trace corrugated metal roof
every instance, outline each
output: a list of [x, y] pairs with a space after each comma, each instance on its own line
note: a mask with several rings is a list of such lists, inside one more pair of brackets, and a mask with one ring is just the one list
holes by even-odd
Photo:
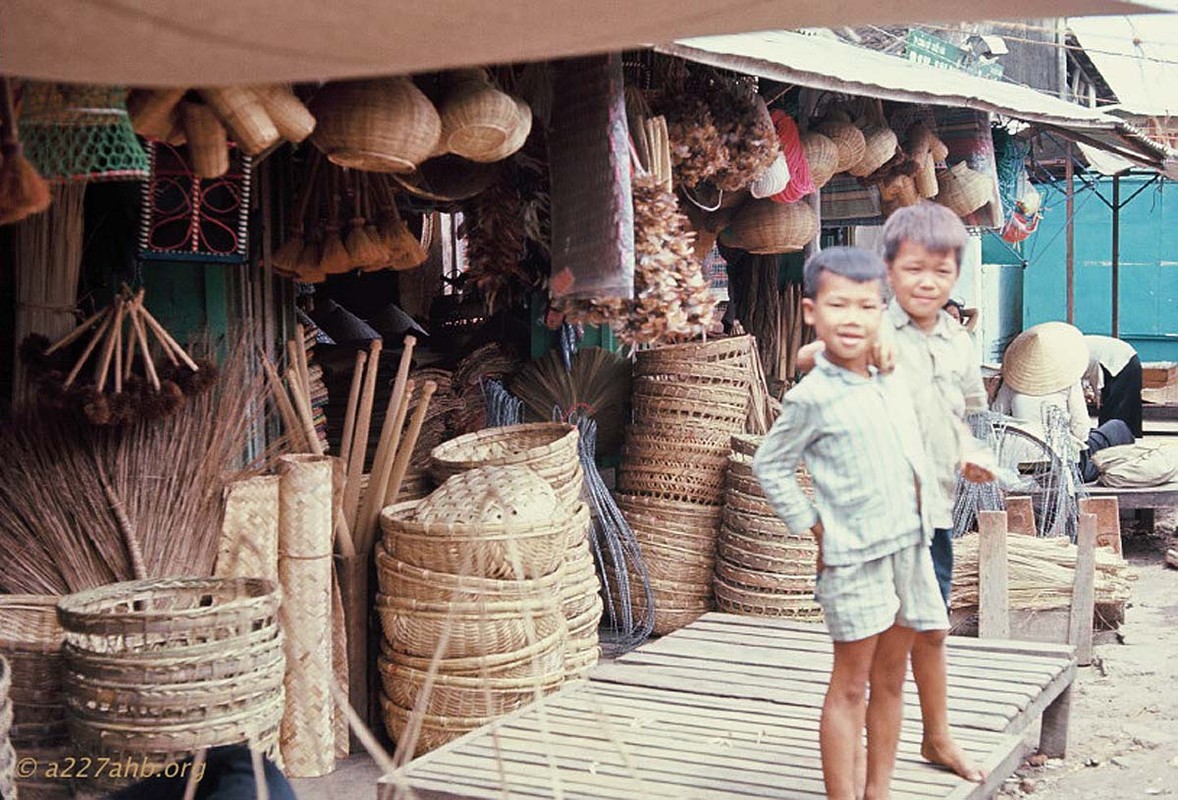
[[1173, 153], [1120, 119], [1097, 110], [1082, 107], [1023, 86], [980, 78], [966, 73], [935, 68], [846, 44], [832, 38], [784, 31], [768, 31], [756, 33], [692, 38], [655, 48], [662, 52], [698, 62], [797, 85], [896, 101], [953, 107], [964, 107], [987, 111], [1059, 131], [1062, 135], [1117, 154], [1143, 166], [1165, 170]]

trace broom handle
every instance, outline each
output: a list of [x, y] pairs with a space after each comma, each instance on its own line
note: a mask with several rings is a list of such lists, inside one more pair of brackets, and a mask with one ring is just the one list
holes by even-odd
[[263, 352], [262, 357], [263, 367], [271, 393], [286, 430], [292, 441], [294, 448], [299, 452], [306, 452], [310, 451], [310, 445], [305, 439], [305, 433], [297, 418], [290, 399], [274, 366], [267, 356]]
[[125, 318], [125, 307], [124, 309], [124, 319], [119, 322], [114, 331], [115, 342], [114, 347], [114, 379], [115, 393], [118, 394], [122, 392], [123, 382], [123, 333]]
[[288, 372], [292, 371], [295, 379], [290, 385], [292, 393], [298, 391], [309, 397], [309, 390], [305, 381], [300, 365], [299, 353], [302, 349], [299, 343], [296, 339], [291, 339], [287, 341], [287, 360]]
[[190, 369], [195, 372], [200, 370], [194, 361], [163, 326], [155, 318], [142, 304], [139, 309], [143, 319], [151, 329], [169, 356], [173, 364], [177, 363], [176, 359], [179, 358]]
[[148, 378], [155, 391], [159, 392], [161, 388], [159, 378], [150, 354], [148, 342], [144, 325], [138, 314], [141, 304], [141, 298], [137, 297], [133, 302], [132, 307], [129, 312], [131, 316], [131, 321]]
[[379, 444], [370, 473], [368, 487], [359, 518], [358, 526], [354, 528], [357, 547], [361, 554], [369, 553], [376, 540], [376, 529], [380, 513], [384, 505], [384, 488], [392, 473], [396, 444], [408, 413], [408, 406], [415, 387], [415, 381], [408, 380], [401, 395], [391, 394], [387, 406]]
[[125, 313], [125, 303], [122, 297], [117, 297], [115, 303], [115, 309], [112, 329], [107, 332], [100, 361], [96, 368], [95, 379], [99, 393], [104, 391], [109, 373], [114, 349], [117, 343], [116, 333], [121, 328]]
[[69, 373], [64, 384], [65, 388], [69, 388], [73, 383], [84, 364], [89, 358], [106, 332], [111, 326], [113, 319], [113, 309], [109, 308], [105, 311], [107, 315], [97, 330], [91, 338], [83, 352]]
[[367, 359], [367, 352], [363, 350], [357, 350], [355, 357], [355, 363], [349, 393], [341, 441], [341, 448], [340, 457], [346, 467], [349, 460], [352, 447], [352, 440], [356, 419], [357, 407], [364, 375], [364, 369]]
[[437, 382], [428, 379], [423, 386], [421, 395], [408, 429], [398, 446], [395, 462], [385, 490], [385, 504], [394, 503], [399, 495], [411, 459], [421, 432], [430, 402], [437, 389]]
[[104, 468], [95, 454], [96, 472], [100, 482], [110, 510], [115, 519], [126, 545], [130, 559], [133, 577], [137, 580], [143, 580], [148, 577], [140, 545], [135, 534], [135, 530], [126, 512], [124, 505], [111, 484]]
[[355, 538], [356, 532], [355, 524], [358, 508], [361, 478], [367, 453], [368, 440], [380, 355], [383, 345], [382, 339], [374, 339], [370, 345], [368, 365], [363, 386], [348, 467], [345, 495], [345, 513]]
[[320, 456], [324, 454], [322, 443], [314, 424], [313, 413], [310, 406], [309, 398], [298, 386], [301, 379], [294, 366], [287, 369], [287, 381], [291, 388], [291, 394], [294, 400], [294, 406], [313, 455]]
[[96, 322], [105, 314], [109, 311], [109, 306], [97, 312], [88, 318], [71, 332], [54, 343], [45, 351], [44, 355], [50, 355], [58, 350], [71, 344], [79, 338]]
[[297, 341], [297, 346], [296, 351], [298, 368], [305, 392], [309, 401], [311, 393], [311, 386], [309, 374], [309, 368], [306, 349], [306, 331], [303, 325], [300, 323], [296, 325]]

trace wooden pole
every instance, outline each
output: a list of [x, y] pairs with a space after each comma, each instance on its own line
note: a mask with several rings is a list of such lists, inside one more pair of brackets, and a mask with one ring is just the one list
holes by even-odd
[[356, 424], [350, 454], [345, 495], [345, 516], [353, 533], [356, 538], [355, 524], [362, 476], [368, 448], [368, 442], [380, 354], [383, 344], [382, 340], [376, 339], [371, 342]]
[[1010, 620], [1008, 586], [1007, 535], [1007, 524], [1006, 513], [1002, 511], [978, 511], [979, 542], [978, 587], [978, 607], [979, 611], [978, 638], [1010, 638]]
[[1111, 314], [1111, 336], [1115, 338], [1119, 337], [1119, 280], [1120, 266], [1119, 262], [1120, 250], [1120, 175], [1113, 175], [1112, 223], [1112, 247], [1111, 260], [1112, 288], [1111, 301], [1112, 305]]
[[349, 462], [358, 404], [368, 354], [363, 350], [357, 350], [355, 357], [354, 370], [350, 387], [341, 439], [340, 456], [345, 465]]
[[1073, 152], [1073, 144], [1068, 140], [1065, 151], [1066, 229], [1065, 237], [1066, 251], [1066, 321], [1070, 324], [1074, 324], [1074, 302], [1075, 298], [1074, 277], [1074, 222], [1075, 204]]
[[1080, 513], [1077, 540], [1077, 554], [1069, 619], [1068, 642], [1076, 648], [1077, 665], [1086, 666], [1092, 664], [1093, 632], [1093, 623], [1095, 604], [1094, 584], [1095, 580], [1095, 553], [1097, 533], [1097, 515], [1089, 513]]

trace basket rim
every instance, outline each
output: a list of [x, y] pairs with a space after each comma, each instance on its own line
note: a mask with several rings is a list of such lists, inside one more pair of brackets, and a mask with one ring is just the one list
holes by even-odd
[[[560, 422], [537, 422], [492, 428], [461, 435], [437, 445], [430, 453], [431, 463], [436, 462], [444, 466], [467, 465], [471, 466], [502, 465], [527, 461], [546, 454], [551, 450], [571, 446], [575, 454], [578, 429], [572, 424]], [[532, 446], [509, 456], [490, 459], [473, 459], [454, 457], [465, 448], [486, 442], [508, 441], [521, 435], [546, 433], [561, 433], [545, 444]]]
[[[580, 500], [571, 509], [557, 502], [553, 510], [553, 518], [549, 521], [520, 523], [478, 522], [418, 522], [414, 519], [405, 519], [405, 513], [414, 511], [423, 500], [410, 500], [391, 504], [383, 508], [380, 515], [381, 526], [386, 535], [426, 538], [436, 541], [444, 536], [452, 540], [459, 540], [473, 537], [484, 543], [510, 539], [549, 535], [558, 531], [565, 532], [581, 523], [583, 517], [589, 514], [589, 506]], [[386, 528], [386, 524], [397, 529], [394, 535]]]
[[[170, 621], [201, 618], [217, 614], [247, 609], [252, 605], [269, 600], [277, 610], [280, 590], [276, 582], [266, 579], [252, 578], [162, 578], [121, 582], [98, 587], [63, 596], [57, 603], [58, 613], [66, 632], [75, 632], [66, 623], [67, 618], [72, 621], [97, 620], [108, 621], [119, 617], [139, 620], [166, 619]], [[238, 596], [212, 606], [162, 611], [134, 611], [120, 612], [116, 615], [91, 608], [95, 604], [117, 602], [132, 599], [138, 595], [161, 589], [191, 590], [210, 589], [232, 584], [251, 593], [245, 596]]]

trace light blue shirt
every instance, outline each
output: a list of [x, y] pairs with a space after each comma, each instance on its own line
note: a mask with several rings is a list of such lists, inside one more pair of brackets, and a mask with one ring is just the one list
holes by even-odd
[[[817, 354], [815, 369], [784, 397], [782, 411], [756, 455], [752, 467], [770, 503], [793, 532], [801, 533], [821, 521], [823, 525], [823, 560], [829, 566], [866, 563], [920, 542], [931, 542], [933, 527], [928, 508], [920, 500], [921, 488], [934, 486], [909, 388], [904, 384], [901, 367], [889, 376], [872, 369], [869, 378], [833, 365], [823, 354]], [[795, 470], [803, 460], [811, 477], [816, 501], [812, 504], [796, 482]]]

